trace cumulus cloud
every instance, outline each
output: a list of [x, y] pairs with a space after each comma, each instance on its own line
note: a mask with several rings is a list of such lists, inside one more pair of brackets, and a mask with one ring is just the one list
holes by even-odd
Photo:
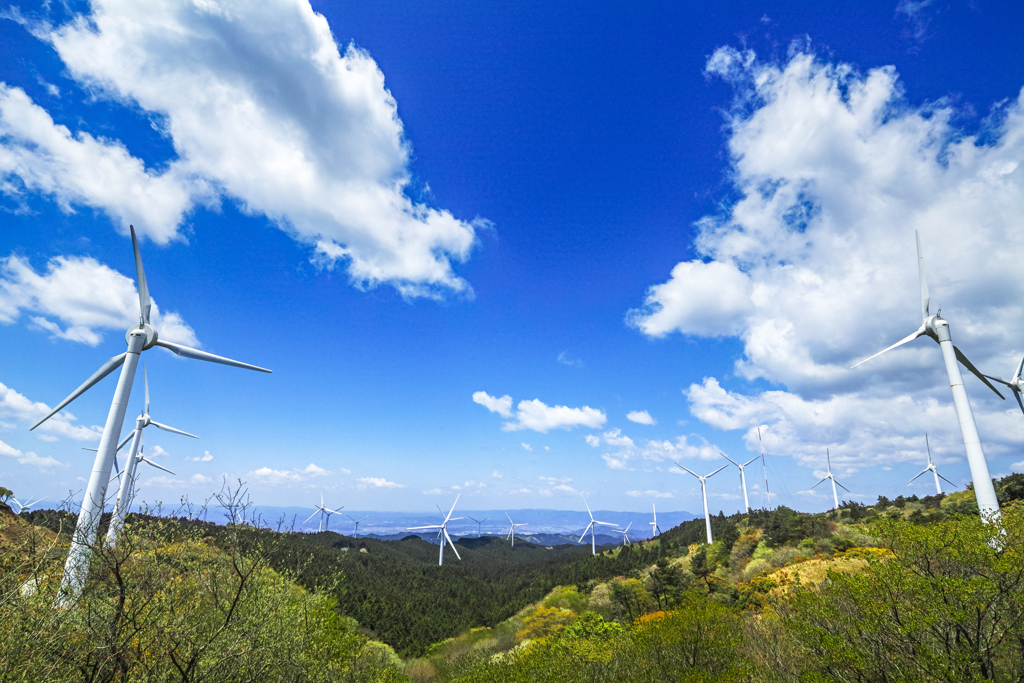
[[654, 425], [658, 422], [650, 415], [648, 411], [644, 410], [642, 411], [632, 411], [626, 414], [627, 419], [638, 424], [649, 425]]
[[277, 470], [267, 467], [263, 467], [250, 472], [246, 476], [247, 479], [255, 479], [261, 483], [268, 484], [295, 483], [302, 481], [301, 475], [294, 471], [288, 470]]
[[385, 478], [373, 477], [365, 477], [357, 479], [357, 488], [363, 490], [367, 489], [368, 487], [394, 489], [401, 488], [405, 488], [407, 486], [386, 480]]
[[312, 463], [310, 463], [307, 467], [300, 471], [300, 474], [315, 476], [325, 476], [331, 473], [330, 472]]
[[[53, 337], [95, 346], [103, 340], [102, 330], [114, 330], [119, 336], [139, 319], [138, 295], [134, 280], [89, 257], [57, 256], [49, 261], [44, 272], [36, 272], [26, 258], [13, 255], [0, 260], [0, 323], [13, 323], [26, 313], [34, 326], [49, 333]], [[151, 311], [151, 319], [161, 338], [191, 346], [199, 346], [195, 333], [176, 312], [164, 314], [154, 300]]]
[[520, 445], [526, 450], [529, 451], [533, 451], [533, 450], [532, 446], [524, 442]]
[[597, 435], [588, 434], [585, 438], [586, 443], [592, 447], [599, 448], [601, 444], [601, 440]]
[[205, 484], [212, 483], [213, 479], [207, 476], [202, 475], [197, 473], [192, 475], [190, 479], [190, 483], [197, 484]]
[[565, 406], [549, 406], [538, 399], [520, 401], [515, 416], [516, 422], [506, 422], [502, 427], [503, 431], [533, 430], [542, 433], [546, 433], [553, 429], [564, 429], [568, 430], [578, 426], [595, 428], [603, 426], [606, 421], [606, 416], [603, 411], [585, 406], [578, 408], [572, 408]]
[[487, 408], [489, 411], [497, 413], [503, 417], [510, 419], [513, 400], [508, 394], [500, 398], [493, 397], [482, 391], [477, 391], [472, 396], [473, 401]]
[[[44, 403], [32, 401], [13, 389], [0, 382], [0, 416], [13, 419], [25, 425], [30, 426], [49, 413], [52, 409]], [[102, 434], [102, 428], [98, 426], [87, 427], [82, 425], [75, 424], [76, 419], [74, 415], [65, 410], [52, 417], [37, 429], [56, 435], [80, 441], [100, 440]]]
[[428, 495], [434, 495], [441, 494], [442, 490], [439, 488], [433, 488], [435, 489], [431, 489], [422, 491], [423, 494]]
[[690, 437], [685, 435], [677, 437], [676, 441], [662, 440], [647, 440], [638, 444], [617, 429], [604, 433], [602, 442], [593, 445], [599, 446], [603, 444], [617, 449], [603, 454], [602, 458], [610, 469], [624, 470], [631, 469], [638, 463], [643, 463], [646, 468], [655, 467], [659, 462], [681, 460], [721, 460], [720, 449], [702, 437], [693, 437], [695, 442], [691, 444]]
[[639, 491], [633, 490], [635, 491], [627, 491], [626, 495], [633, 497], [660, 498], [673, 498], [673, 494], [669, 492], [660, 492], [656, 490]]
[[582, 359], [572, 357], [567, 351], [561, 351], [557, 357], [557, 361], [561, 364], [572, 367], [582, 368], [584, 367]]
[[179, 486], [184, 484], [184, 481], [170, 476], [162, 475], [158, 475], [156, 476], [152, 476], [145, 480], [145, 484], [161, 487], [166, 487]]
[[[835, 443], [838, 461], [848, 467], [902, 459], [924, 460], [923, 432], [939, 433], [948, 453], [963, 453], [940, 351], [924, 338], [851, 371], [849, 366], [912, 332], [920, 323], [914, 229], [921, 231], [934, 311], [939, 300], [959, 347], [985, 372], [1009, 375], [1022, 352], [1018, 323], [1024, 313], [1024, 284], [1017, 265], [1024, 259], [1024, 107], [1020, 98], [998, 105], [977, 131], [964, 130], [950, 102], [907, 103], [894, 67], [875, 68], [863, 73], [846, 64], [830, 63], [796, 48], [782, 63], [760, 62], [753, 53], [721, 48], [707, 61], [707, 73], [731, 83], [737, 95], [728, 119], [728, 149], [736, 199], [697, 223], [696, 259], [677, 264], [666, 282], [652, 287], [642, 307], [630, 313], [629, 321], [650, 338], [676, 333], [702, 337], [734, 336], [744, 345], [733, 371], [739, 380], [764, 380], [773, 387], [751, 393], [741, 381], [725, 390], [714, 377], [686, 390], [694, 416], [720, 429], [744, 430], [748, 447], [756, 452], [756, 426], [765, 425], [780, 451], [808, 464]], [[969, 375], [966, 380], [987, 452], [993, 456], [1020, 450], [1020, 417]]]
[[62, 463], [51, 457], [47, 456], [40, 456], [33, 452], [23, 452], [0, 440], [0, 456], [5, 456], [17, 459], [20, 464], [31, 466], [43, 470], [47, 470], [57, 467], [67, 467], [67, 464]]
[[344, 264], [353, 283], [367, 287], [388, 282], [406, 296], [436, 296], [450, 292], [472, 293], [467, 283], [452, 271], [452, 262], [467, 260], [476, 240], [474, 225], [454, 218], [450, 212], [410, 200], [410, 151], [395, 102], [374, 59], [354, 45], [340, 50], [325, 19], [302, 0], [194, 2], [162, 1], [142, 5], [124, 0], [95, 0], [88, 12], [60, 26], [33, 25], [33, 34], [49, 42], [65, 64], [69, 76], [90, 91], [152, 117], [177, 153], [160, 171], [148, 167], [117, 140], [99, 140], [54, 124], [50, 117], [18, 89], [6, 87], [4, 92], [11, 114], [0, 108], [6, 163], [0, 188], [9, 195], [46, 194], [68, 211], [78, 204], [105, 211], [124, 231], [129, 220], [158, 243], [179, 237], [183, 216], [198, 203], [214, 206], [222, 197], [234, 202], [247, 214], [263, 216], [312, 250], [314, 261], [329, 268]]
[[491, 477], [497, 479], [501, 479], [504, 477], [503, 476], [498, 470], [494, 470], [492, 473]]
[[208, 462], [213, 460], [213, 456], [211, 455], [209, 451], [205, 451], [203, 456], [187, 457], [185, 459], [186, 461], [203, 462]]

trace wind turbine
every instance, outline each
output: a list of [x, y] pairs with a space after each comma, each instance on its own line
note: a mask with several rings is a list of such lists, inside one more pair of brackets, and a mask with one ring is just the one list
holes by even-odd
[[964, 386], [959, 364], [963, 365], [1000, 397], [1004, 398], [988, 380], [952, 342], [948, 322], [938, 314], [930, 315], [930, 298], [925, 273], [919, 232], [915, 231], [918, 259], [922, 322], [918, 330], [884, 350], [852, 366], [856, 367], [890, 350], [923, 336], [929, 336], [940, 345], [949, 381], [973, 480], [976, 498], [983, 520], [994, 522], [1000, 521], [999, 505], [968, 397]]
[[26, 503], [22, 503], [12, 496], [11, 499], [19, 506], [19, 510], [16, 514], [20, 515], [23, 511], [27, 510], [36, 504], [47, 498], [45, 497]]
[[358, 527], [359, 523], [367, 518], [367, 515], [357, 520], [350, 516], [346, 514], [347, 517], [354, 522], [355, 528], [354, 537], [358, 539]]
[[619, 530], [617, 529], [612, 531], [623, 534], [623, 546], [630, 545], [631, 544], [628, 538], [628, 531], [631, 526], [631, 521], [624, 530]]
[[652, 502], [653, 521], [647, 524], [652, 525], [652, 537], [661, 533], [660, 527], [658, 526], [657, 522], [655, 504]]
[[928, 455], [928, 466], [908, 482], [908, 485], [924, 474], [930, 471], [933, 473], [938, 496], [942, 494], [942, 492], [939, 480], [940, 478], [948, 482], [956, 488], [956, 485], [952, 482], [938, 473], [937, 468], [932, 459], [930, 451], [930, 446], [926, 433], [926, 444]]
[[461, 558], [458, 553], [454, 543], [448, 533], [446, 527], [448, 522], [458, 520], [463, 518], [450, 518], [455, 506], [461, 494], [458, 494], [448, 514], [444, 519], [441, 525], [431, 525], [407, 528], [412, 530], [439, 529], [439, 536], [441, 540], [439, 551], [439, 566], [443, 566], [443, 552], [446, 540], [451, 547], [457, 558], [461, 561]]
[[731, 463], [738, 467], [741, 477], [741, 484], [744, 494], [745, 512], [749, 513], [750, 509], [745, 479], [745, 467], [758, 460], [761, 456], [757, 456], [745, 463], [741, 464], [734, 461], [723, 453], [719, 453]]
[[511, 538], [511, 547], [514, 547], [514, 531], [515, 527], [527, 525], [529, 523], [514, 523], [508, 515], [506, 511], [506, 516], [509, 520], [511, 526], [510, 527], [509, 533], [505, 538]]
[[1022, 357], [1020, 362], [1017, 367], [1016, 371], [1009, 382], [996, 376], [984, 375], [989, 379], [996, 381], [1010, 388], [1023, 412], [1024, 412], [1024, 401], [1022, 401], [1022, 392], [1024, 392], [1024, 378], [1022, 378], [1022, 372], [1024, 372], [1024, 357]]
[[828, 467], [828, 471], [827, 475], [814, 485], [812, 489], [827, 480], [831, 480], [834, 499], [835, 509], [839, 509], [839, 502], [836, 488], [837, 484], [849, 493], [849, 490], [835, 479], [834, 475], [831, 470], [829, 449], [826, 449]]
[[592, 536], [592, 555], [596, 555], [596, 539], [595, 535], [596, 531], [596, 525], [617, 526], [615, 524], [603, 522], [595, 520], [587, 502], [585, 497], [583, 497], [590, 518], [590, 522], [579, 539], [578, 543], [581, 543], [587, 532], [590, 531]]
[[713, 476], [728, 466], [723, 466], [709, 474], [704, 476], [697, 475], [696, 473], [683, 466], [674, 460], [673, 462], [679, 467], [697, 478], [700, 482], [702, 490], [703, 505], [704, 509], [706, 525], [707, 543], [710, 544], [713, 542], [709, 511], [706, 492], [706, 480]]
[[761, 438], [760, 427], [758, 427], [758, 433], [759, 443], [765, 483], [765, 488], [768, 504], [768, 510], [771, 511], [770, 490], [768, 484], [767, 471], [766, 467], [765, 452], [763, 446], [763, 442]]
[[135, 261], [140, 307], [139, 325], [133, 325], [126, 333], [127, 351], [108, 360], [88, 379], [30, 429], [36, 428], [119, 367], [121, 371], [82, 504], [75, 531], [72, 537], [61, 585], [62, 601], [75, 598], [81, 591], [87, 576], [90, 550], [94, 543], [104, 506], [105, 496], [118, 437], [121, 431], [140, 354], [154, 346], [161, 346], [182, 357], [201, 360], [270, 373], [268, 369], [244, 363], [160, 339], [157, 330], [151, 326], [150, 315], [152, 306], [134, 227], [130, 226]]
[[[144, 457], [142, 453], [142, 443], [143, 429], [151, 425], [164, 431], [194, 438], [199, 437], [154, 421], [150, 418], [150, 395], [148, 383], [148, 374], [144, 365], [145, 402], [143, 411], [137, 419], [135, 429], [117, 446], [117, 451], [131, 438], [132, 444], [126, 465], [122, 476], [106, 538], [107, 545], [113, 547], [121, 530], [134, 493], [135, 469], [139, 461], [172, 474], [173, 472]], [[117, 469], [115, 456], [115, 469]]]
[[488, 519], [489, 519], [489, 516], [484, 518], [483, 520], [478, 520], [470, 516], [469, 515], [469, 519], [473, 520], [474, 522], [478, 524], [478, 538], [482, 536], [482, 523]]
[[[313, 514], [302, 523], [305, 524], [319, 513], [321, 516], [318, 532], [325, 530], [325, 526], [329, 530], [329, 518], [331, 514], [340, 514], [340, 511], [329, 509], [324, 506], [324, 501], [323, 494], [321, 491], [321, 504], [317, 506]], [[339, 510], [344, 508], [343, 505]], [[325, 515], [326, 517], [326, 525], [325, 522]]]

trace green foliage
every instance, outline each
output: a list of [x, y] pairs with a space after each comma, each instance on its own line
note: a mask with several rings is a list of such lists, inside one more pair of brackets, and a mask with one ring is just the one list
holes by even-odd
[[13, 498], [13, 491], [4, 487], [0, 486], [0, 503], [7, 503], [9, 499]]

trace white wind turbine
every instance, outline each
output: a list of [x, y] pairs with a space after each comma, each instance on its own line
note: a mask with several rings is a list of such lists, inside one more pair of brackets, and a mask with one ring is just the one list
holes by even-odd
[[[329, 529], [329, 519], [331, 514], [342, 514], [337, 510], [328, 509], [324, 505], [323, 493], [321, 491], [321, 504], [315, 508], [314, 513], [302, 523], [304, 524], [311, 520], [315, 515], [320, 514], [321, 516], [318, 528], [318, 532]], [[339, 510], [344, 509], [343, 505]]]
[[1022, 401], [1022, 392], [1024, 392], [1024, 377], [1021, 376], [1024, 371], [1024, 357], [1022, 357], [1012, 378], [1008, 381], [1004, 380], [999, 377], [988, 375], [984, 375], [989, 379], [996, 381], [1010, 388], [1014, 395], [1023, 413], [1024, 411], [1024, 401]]
[[745, 467], [758, 460], [761, 456], [757, 456], [745, 463], [741, 464], [734, 461], [723, 453], [719, 453], [731, 463], [738, 467], [741, 478], [741, 484], [744, 494], [745, 512], [749, 513], [750, 510], [746, 484], [745, 479]]
[[16, 514], [20, 515], [20, 513], [29, 509], [36, 504], [46, 499], [46, 497], [41, 498], [27, 503], [22, 503], [12, 496], [11, 499], [19, 506], [19, 510]]
[[451, 515], [458, 500], [461, 494], [458, 494], [448, 514], [440, 525], [431, 525], [408, 528], [410, 530], [439, 529], [438, 535], [441, 539], [439, 551], [439, 566], [443, 566], [443, 552], [446, 541], [450, 545], [457, 558], [461, 561], [461, 558], [458, 553], [454, 543], [448, 533], [446, 528], [448, 522], [458, 520], [463, 518], [452, 518]]
[[482, 536], [482, 523], [488, 519], [489, 519], [489, 516], [484, 518], [483, 520], [478, 520], [471, 516], [467, 517], [472, 520], [478, 524], [478, 538]]
[[514, 531], [517, 526], [523, 526], [529, 523], [514, 523], [506, 512], [506, 516], [509, 520], [510, 524], [509, 532], [505, 539], [511, 538], [511, 547], [514, 547]]
[[767, 496], [768, 510], [771, 511], [770, 489], [769, 489], [768, 483], [765, 454], [763, 443], [761, 438], [760, 427], [758, 427], [758, 434], [760, 450], [764, 476], [766, 496]]
[[354, 536], [356, 538], [358, 538], [358, 527], [359, 523], [367, 518], [367, 515], [357, 520], [350, 515], [345, 515], [354, 522], [355, 527]]
[[590, 531], [592, 536], [592, 555], [596, 555], [596, 525], [618, 526], [614, 524], [595, 520], [587, 502], [585, 497], [583, 497], [590, 518], [590, 522], [579, 539], [578, 543], [581, 543], [587, 532]]
[[[199, 437], [154, 421], [150, 418], [150, 394], [148, 384], [148, 375], [144, 364], [145, 408], [137, 419], [135, 429], [117, 447], [117, 451], [131, 438], [132, 444], [124, 471], [117, 473], [121, 480], [106, 538], [106, 545], [113, 547], [122, 528], [129, 507], [134, 496], [135, 472], [137, 464], [141, 462], [174, 475], [172, 471], [159, 465], [143, 456], [142, 447], [143, 430], [150, 425], [164, 431], [194, 438]], [[117, 468], [115, 454], [115, 470]]]
[[918, 330], [884, 350], [852, 366], [855, 367], [890, 350], [923, 336], [929, 336], [940, 345], [949, 381], [973, 480], [976, 498], [983, 520], [996, 522], [1000, 519], [999, 506], [980, 438], [961, 374], [959, 364], [963, 365], [999, 396], [1004, 398], [987, 379], [952, 342], [948, 322], [938, 314], [930, 315], [930, 299], [923, 262], [923, 257], [919, 235], [916, 230], [922, 321]]
[[631, 526], [631, 521], [624, 530], [620, 530], [616, 529], [612, 531], [623, 534], [623, 546], [631, 545], [630, 541], [628, 537], [628, 531]]
[[140, 354], [154, 346], [161, 346], [182, 357], [201, 360], [270, 373], [267, 369], [233, 360], [160, 339], [157, 330], [150, 324], [151, 301], [143, 269], [142, 260], [133, 226], [130, 226], [134, 253], [140, 306], [140, 317], [138, 325], [133, 325], [126, 333], [127, 351], [110, 359], [46, 416], [30, 429], [36, 428], [119, 367], [121, 372], [108, 415], [72, 539], [61, 585], [62, 601], [77, 597], [86, 579], [90, 549], [94, 543], [104, 506], [105, 496], [118, 438], [121, 431]]
[[926, 435], [926, 445], [928, 456], [928, 466], [907, 483], [908, 486], [915, 480], [926, 473], [930, 471], [933, 473], [937, 494], [941, 496], [942, 492], [939, 480], [940, 478], [948, 482], [956, 488], [955, 484], [937, 472], [937, 468], [932, 459], [930, 451], [930, 446], [927, 434]]
[[660, 527], [658, 526], [657, 522], [655, 504], [652, 502], [653, 521], [647, 524], [652, 525], [652, 537], [653, 537], [661, 533]]
[[709, 511], [706, 492], [706, 480], [713, 476], [728, 466], [723, 466], [709, 474], [704, 476], [697, 475], [696, 473], [683, 466], [677, 462], [673, 461], [677, 466], [694, 476], [700, 481], [702, 492], [703, 506], [705, 515], [707, 542], [709, 544], [713, 543], [712, 531], [711, 528]]
[[851, 492], [848, 489], [836, 480], [831, 470], [829, 449], [826, 449], [828, 467], [828, 471], [827, 475], [814, 485], [812, 489], [827, 480], [831, 480], [832, 484], [832, 493], [833, 491], [835, 509], [839, 509], [839, 502], [836, 488], [837, 484], [849, 493]]

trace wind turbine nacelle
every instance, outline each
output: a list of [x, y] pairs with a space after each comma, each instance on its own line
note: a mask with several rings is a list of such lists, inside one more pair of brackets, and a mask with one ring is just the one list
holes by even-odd
[[951, 339], [949, 332], [949, 323], [938, 314], [935, 314], [926, 319], [923, 324], [926, 334], [935, 340], [941, 342], [941, 341]]
[[158, 338], [158, 333], [152, 326], [147, 323], [141, 323], [141, 324], [133, 326], [127, 330], [125, 337], [126, 343], [130, 344], [131, 337], [134, 335], [145, 335], [145, 341], [143, 347], [143, 351], [151, 348], [156, 342]]

